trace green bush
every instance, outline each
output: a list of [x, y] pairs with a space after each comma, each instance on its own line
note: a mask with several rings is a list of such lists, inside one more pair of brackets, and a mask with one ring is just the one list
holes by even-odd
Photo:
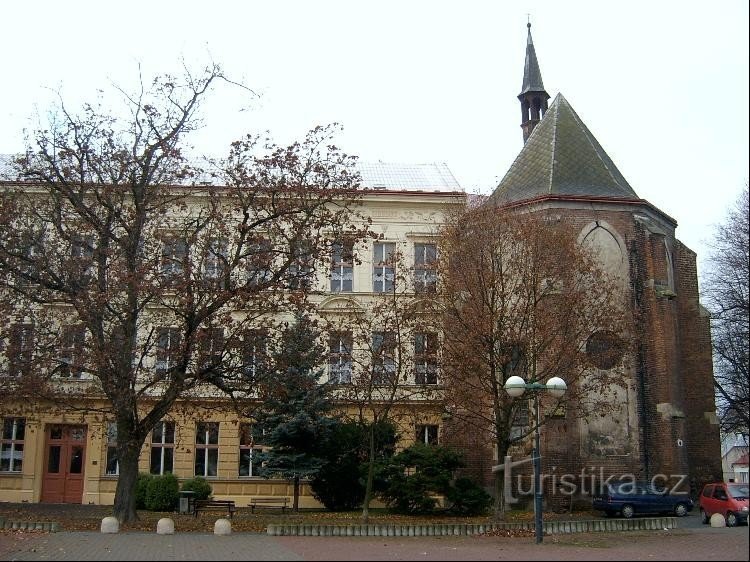
[[203, 477], [197, 476], [184, 482], [182, 486], [182, 491], [191, 491], [195, 492], [194, 500], [206, 500], [212, 495], [212, 488], [208, 481]]
[[488, 494], [477, 484], [473, 481], [467, 478], [458, 478], [446, 493], [446, 497], [451, 504], [450, 511], [457, 514], [469, 516], [476, 515], [482, 515], [487, 511], [492, 502], [492, 497]]
[[149, 481], [146, 490], [145, 506], [147, 510], [154, 511], [172, 511], [178, 503], [179, 497], [179, 485], [177, 477], [170, 473], [159, 476], [154, 476]]
[[451, 481], [454, 471], [463, 466], [460, 454], [446, 447], [426, 445], [417, 443], [395, 455], [389, 465], [384, 468], [379, 480], [385, 484], [379, 491], [381, 496], [392, 510], [398, 513], [413, 514], [428, 514], [434, 512], [437, 504], [437, 496], [446, 496], [451, 488]]
[[135, 490], [135, 495], [136, 509], [146, 509], [146, 497], [148, 484], [153, 477], [151, 474], [145, 473], [139, 473], [136, 483]]

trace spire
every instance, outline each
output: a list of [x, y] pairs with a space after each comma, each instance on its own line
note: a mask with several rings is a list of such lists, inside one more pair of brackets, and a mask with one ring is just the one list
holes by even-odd
[[522, 126], [524, 143], [527, 141], [534, 128], [539, 122], [548, 108], [549, 94], [545, 91], [537, 58], [530, 30], [531, 26], [530, 21], [527, 25], [527, 41], [522, 90], [518, 97], [521, 103], [522, 113]]

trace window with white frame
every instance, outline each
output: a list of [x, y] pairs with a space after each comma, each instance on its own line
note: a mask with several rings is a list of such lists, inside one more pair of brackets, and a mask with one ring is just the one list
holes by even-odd
[[181, 342], [181, 335], [179, 329], [175, 328], [160, 328], [157, 333], [156, 352], [156, 374], [162, 376], [168, 376], [170, 371], [174, 368], [179, 359]]
[[61, 377], [65, 377], [80, 378], [83, 373], [83, 351], [85, 339], [85, 327], [79, 323], [75, 325], [66, 325], [62, 327], [61, 347], [59, 354], [59, 372]]
[[293, 290], [302, 289], [308, 289], [312, 286], [314, 270], [314, 254], [311, 245], [308, 241], [298, 241], [290, 247], [293, 262], [289, 266], [287, 273], [288, 281], [288, 287]]
[[210, 240], [207, 246], [203, 267], [203, 273], [204, 279], [216, 281], [221, 279], [224, 275], [227, 265], [227, 240], [220, 238]]
[[170, 421], [160, 421], [153, 427], [151, 439], [151, 448], [150, 473], [162, 475], [166, 473], [172, 473], [174, 460], [175, 432], [175, 423]]
[[347, 384], [351, 382], [352, 372], [352, 353], [353, 337], [351, 332], [347, 331], [332, 332], [329, 339], [329, 382], [336, 384]]
[[431, 445], [438, 445], [439, 430], [439, 426], [437, 425], [424, 424], [424, 425], [416, 425], [416, 442]]
[[247, 254], [245, 258], [245, 264], [248, 284], [253, 287], [261, 287], [273, 278], [272, 265], [273, 255], [271, 242], [266, 238], [262, 237], [257, 237], [247, 243]]
[[26, 422], [25, 418], [17, 417], [9, 417], [3, 419], [2, 439], [0, 441], [0, 472], [21, 472], [23, 465], [24, 448], [25, 428]]
[[396, 345], [396, 335], [392, 332], [374, 332], [372, 344], [373, 360], [373, 374], [372, 379], [374, 384], [383, 385], [389, 385], [394, 384], [396, 373], [396, 361], [395, 357]]
[[194, 472], [195, 476], [212, 477], [217, 476], [218, 458], [219, 447], [218, 443], [219, 437], [219, 422], [197, 422]]
[[331, 292], [337, 293], [346, 292], [352, 292], [353, 288], [353, 240], [336, 240], [332, 246], [331, 273]]
[[44, 245], [45, 233], [43, 229], [38, 232], [31, 233], [30, 237], [22, 242], [22, 255], [19, 265], [17, 283], [20, 286], [27, 286], [36, 283], [41, 273], [39, 260], [44, 256]]
[[437, 251], [437, 246], [433, 243], [414, 243], [414, 249], [415, 253], [414, 260], [414, 282], [415, 292], [422, 293], [435, 293], [437, 285], [437, 273], [436, 269]]
[[6, 355], [8, 367], [8, 375], [16, 377], [30, 374], [32, 365], [34, 345], [34, 329], [32, 324], [28, 323], [11, 324], [10, 333], [9, 344], [6, 349]]
[[437, 353], [438, 339], [437, 334], [433, 333], [416, 333], [414, 339], [414, 357], [415, 383], [419, 385], [435, 385], [438, 381], [438, 357]]
[[395, 243], [375, 243], [373, 249], [373, 292], [380, 293], [394, 291], [395, 273], [395, 266], [394, 262], [395, 252]]
[[258, 469], [257, 460], [258, 456], [263, 450], [259, 447], [255, 446], [252, 434], [252, 426], [248, 423], [242, 423], [240, 426], [239, 441], [239, 477], [250, 477], [257, 476]]
[[248, 330], [239, 344], [240, 348], [238, 351], [242, 362], [241, 369], [241, 373], [244, 379], [249, 383], [253, 383], [259, 381], [262, 376], [267, 363], [268, 345], [268, 335], [265, 330], [256, 329], [254, 330]]
[[184, 239], [178, 238], [169, 238], [163, 241], [160, 268], [161, 277], [166, 281], [171, 282], [176, 281], [183, 276], [186, 268], [188, 255], [188, 244]]
[[71, 238], [71, 248], [70, 253], [72, 269], [75, 277], [80, 283], [85, 284], [89, 282], [91, 278], [91, 269], [93, 258], [93, 249], [94, 240], [93, 236], [75, 235]]
[[115, 422], [109, 422], [107, 425], [107, 430], [106, 434], [107, 440], [107, 447], [105, 471], [106, 475], [114, 476], [119, 475], [119, 464], [117, 446], [117, 426]]
[[198, 335], [199, 363], [202, 369], [216, 369], [221, 365], [224, 352], [224, 332], [222, 328], [205, 328], [200, 330]]

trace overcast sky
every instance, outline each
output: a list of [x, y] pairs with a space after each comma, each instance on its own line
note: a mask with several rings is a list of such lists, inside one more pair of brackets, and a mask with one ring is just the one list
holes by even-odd
[[204, 108], [205, 127], [194, 140], [198, 150], [216, 156], [225, 154], [228, 143], [245, 132], [270, 130], [277, 142], [290, 142], [315, 125], [339, 121], [344, 128], [337, 144], [364, 160], [410, 163], [445, 162], [466, 191], [491, 193], [522, 147], [518, 95], [522, 81], [527, 15], [531, 16], [532, 32], [545, 87], [552, 98], [561, 91], [638, 194], [678, 221], [678, 237], [704, 258], [713, 228], [748, 181], [748, 0], [586, 2], [581, 0], [512, 2], [457, 0], [452, 2], [403, 0], [397, 1], [155, 1], [103, 2], [27, 0], [2, 4], [0, 40], [5, 77], [0, 92], [0, 153], [11, 153], [23, 149], [23, 129], [33, 127], [33, 115], [49, 107], [53, 90], [73, 104], [95, 98], [95, 91], [114, 82], [127, 87], [136, 81], [139, 63], [145, 76], [178, 71], [181, 57], [197, 68], [212, 60], [261, 95], [255, 99], [238, 89], [221, 88]]

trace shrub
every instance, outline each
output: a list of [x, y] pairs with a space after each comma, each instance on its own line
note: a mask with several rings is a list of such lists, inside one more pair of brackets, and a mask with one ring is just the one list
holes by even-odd
[[136, 509], [146, 509], [146, 497], [148, 484], [153, 477], [151, 474], [145, 473], [139, 473], [135, 488], [135, 495]]
[[384, 469], [380, 479], [386, 486], [380, 490], [380, 495], [394, 512], [410, 514], [424, 514], [434, 512], [437, 502], [437, 496], [446, 495], [451, 488], [450, 484], [454, 470], [463, 466], [462, 458], [457, 452], [445, 447], [427, 445], [418, 443], [402, 451], [393, 457], [392, 462]]
[[204, 477], [197, 476], [184, 482], [182, 486], [182, 491], [191, 491], [195, 492], [194, 500], [206, 500], [212, 495], [212, 487]]
[[178, 503], [179, 497], [179, 485], [177, 477], [170, 473], [159, 476], [155, 476], [150, 479], [147, 486], [145, 504], [147, 510], [154, 511], [172, 511]]
[[451, 504], [450, 511], [460, 515], [481, 515], [485, 513], [492, 503], [492, 497], [488, 494], [477, 484], [473, 481], [467, 478], [458, 478], [446, 493], [446, 497]]

